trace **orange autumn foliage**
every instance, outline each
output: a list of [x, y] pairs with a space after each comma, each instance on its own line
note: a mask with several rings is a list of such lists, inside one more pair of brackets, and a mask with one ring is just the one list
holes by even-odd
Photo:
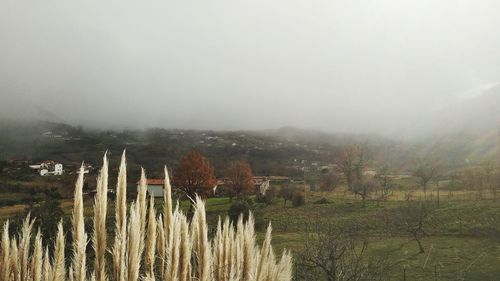
[[231, 187], [235, 195], [239, 197], [240, 196], [251, 195], [255, 190], [255, 184], [253, 178], [253, 174], [250, 166], [247, 162], [239, 160], [233, 163], [227, 172], [227, 176], [231, 183]]
[[174, 185], [181, 190], [188, 196], [193, 199], [194, 199], [197, 194], [201, 196], [207, 196], [213, 189], [217, 182], [214, 173], [214, 169], [208, 160], [201, 155], [198, 151], [192, 150], [182, 158], [174, 174], [173, 181]]

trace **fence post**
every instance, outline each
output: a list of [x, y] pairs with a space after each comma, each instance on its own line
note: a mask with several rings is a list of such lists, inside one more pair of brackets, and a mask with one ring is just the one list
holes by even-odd
[[434, 275], [435, 279], [434, 277], [435, 281], [439, 280], [437, 278], [437, 264], [435, 264], [434, 273]]
[[440, 194], [439, 185], [437, 188], [437, 206], [439, 209], [440, 201]]

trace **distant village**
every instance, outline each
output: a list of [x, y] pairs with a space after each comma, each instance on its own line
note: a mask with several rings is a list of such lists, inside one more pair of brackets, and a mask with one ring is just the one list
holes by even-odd
[[[15, 160], [11, 160], [10, 163], [16, 166], [20, 165], [27, 165], [32, 172], [42, 177], [48, 177], [61, 176], [65, 174], [80, 174], [80, 168], [71, 166], [71, 170], [65, 170], [64, 165], [63, 164], [53, 160], [46, 160], [37, 164], [31, 164], [30, 161]], [[303, 184], [305, 181], [298, 181], [286, 176], [254, 176], [253, 181], [255, 185], [255, 190], [256, 194], [265, 194], [271, 183], [272, 184], [283, 184], [288, 183]], [[148, 195], [155, 197], [163, 197], [164, 179], [159, 179], [151, 178], [146, 181]], [[213, 192], [212, 196], [218, 196], [223, 187], [231, 185], [230, 179], [226, 178], [217, 179], [217, 183], [213, 188]], [[94, 171], [94, 167], [85, 163], [83, 166], [83, 173], [88, 174]], [[91, 190], [91, 194], [95, 193], [95, 190]], [[7, 173], [9, 168], [4, 168]], [[136, 185], [139, 185], [139, 181], [137, 181]], [[109, 193], [113, 193], [112, 188]]]
[[[63, 164], [52, 160], [47, 160], [37, 164], [28, 164], [28, 167], [35, 173], [42, 177], [61, 176], [66, 173], [69, 174], [79, 174], [81, 171], [79, 167], [72, 167], [70, 171], [65, 170]], [[299, 179], [299, 180], [286, 176], [270, 175], [272, 176], [253, 176], [253, 180], [255, 187], [255, 194], [265, 195], [266, 192], [272, 184], [284, 185], [285, 184], [306, 184], [305, 179]], [[146, 183], [148, 194], [154, 197], [163, 197], [164, 179], [149, 178]], [[223, 192], [224, 188], [231, 185], [231, 180], [228, 178], [219, 178], [216, 185], [213, 188], [212, 196], [224, 196]], [[316, 169], [325, 171], [336, 171], [335, 164], [320, 166], [316, 161], [310, 165]], [[94, 167], [85, 163], [83, 166], [83, 173], [88, 174], [94, 171]], [[371, 169], [366, 169], [364, 173], [371, 176], [375, 175], [375, 171]], [[310, 172], [311, 168], [301, 169], [306, 172]], [[342, 173], [336, 172], [337, 176], [342, 176]], [[96, 193], [95, 190], [91, 190], [90, 194]], [[137, 180], [136, 185], [141, 184]], [[112, 188], [109, 193], [113, 193]], [[29, 162], [25, 161], [26, 165]]]
[[[87, 132], [77, 128], [61, 125], [61, 127], [37, 131], [33, 137], [43, 145], [35, 150], [24, 150], [6, 159], [0, 169], [2, 175], [12, 175], [12, 177], [27, 180], [36, 180], [36, 176], [43, 178], [54, 178], [61, 182], [70, 180], [68, 176], [80, 174], [80, 159], [89, 159], [84, 153], [96, 151], [103, 152], [109, 147], [120, 147], [126, 147], [132, 151], [137, 151], [133, 165], [144, 165], [151, 170], [154, 163], [175, 163], [183, 151], [190, 149], [198, 150], [210, 158], [216, 170], [221, 171], [234, 160], [236, 155], [251, 163], [254, 176], [255, 194], [262, 194], [271, 185], [308, 185], [312, 189], [317, 188], [330, 177], [337, 181], [344, 176], [332, 157], [334, 147], [323, 143], [306, 143], [296, 139], [285, 137], [281, 138], [248, 132], [227, 132], [151, 129], [142, 132], [136, 131], [112, 132], [114, 131]], [[163, 196], [163, 179], [158, 179], [159, 174], [153, 174], [147, 183], [150, 195], [157, 197]], [[212, 196], [221, 196], [232, 183], [219, 172]], [[94, 174], [98, 168], [85, 163], [83, 174]], [[373, 177], [377, 172], [367, 164], [363, 169], [363, 173]], [[55, 153], [60, 150], [66, 150], [63, 157], [57, 157]], [[136, 173], [131, 179], [130, 185], [134, 185], [138, 177]], [[91, 182], [87, 191], [91, 193], [95, 187]], [[392, 176], [399, 177], [412, 175], [404, 173]], [[156, 156], [165, 154], [161, 157]]]
[[[47, 160], [39, 164], [29, 165], [29, 168], [36, 171], [40, 176], [59, 176], [63, 175], [65, 171], [63, 167], [63, 164], [52, 160]], [[88, 174], [93, 168], [91, 165], [84, 165], [83, 173]], [[74, 172], [78, 174], [80, 173], [80, 169], [79, 168], [74, 171]]]

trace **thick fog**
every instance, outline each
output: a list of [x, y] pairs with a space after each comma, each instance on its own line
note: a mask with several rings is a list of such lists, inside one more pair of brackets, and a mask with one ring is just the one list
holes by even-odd
[[500, 1], [430, 0], [252, 0], [72, 1], [36, 1], [0, 0], [0, 116], [47, 118], [70, 123], [101, 127], [167, 127], [209, 129], [258, 129], [290, 126], [347, 132], [372, 132], [393, 133], [433, 120], [429, 117], [452, 106], [477, 97], [500, 82]]

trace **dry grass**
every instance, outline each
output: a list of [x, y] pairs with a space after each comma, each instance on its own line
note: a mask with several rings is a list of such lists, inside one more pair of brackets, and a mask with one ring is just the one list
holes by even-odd
[[[88, 236], [85, 231], [82, 189], [84, 180], [84, 173], [80, 173], [75, 188], [71, 235], [72, 257], [65, 257], [66, 236], [60, 222], [56, 237], [41, 237], [39, 230], [32, 240], [33, 220], [28, 216], [24, 222], [19, 235], [13, 237], [9, 236], [9, 222], [5, 223], [1, 237], [0, 268], [0, 281], [61, 281], [66, 280], [85, 281], [89, 280], [104, 281], [110, 280], [123, 281], [151, 280], [194, 281], [291, 281], [292, 261], [289, 251], [284, 251], [283, 256], [277, 261], [271, 245], [271, 229], [270, 225], [261, 249], [255, 243], [254, 223], [252, 215], [245, 224], [241, 218], [235, 227], [226, 219], [218, 224], [215, 237], [212, 242], [208, 237], [208, 229], [204, 202], [198, 196], [194, 201], [195, 212], [191, 222], [178, 208], [172, 211], [171, 188], [167, 170], [165, 167], [164, 211], [159, 215], [155, 213], [153, 197], [147, 205], [146, 175], [143, 170], [137, 198], [127, 209], [126, 194], [126, 161], [123, 153], [118, 179], [115, 209], [116, 220], [113, 245], [108, 245], [107, 240], [106, 218], [108, 203], [108, 162], [105, 155], [102, 169], [99, 175], [97, 193], [94, 203], [93, 231], [91, 237], [95, 259], [92, 266], [86, 266]], [[47, 243], [55, 243], [53, 253], [49, 252]], [[105, 256], [109, 250], [111, 257]]]

